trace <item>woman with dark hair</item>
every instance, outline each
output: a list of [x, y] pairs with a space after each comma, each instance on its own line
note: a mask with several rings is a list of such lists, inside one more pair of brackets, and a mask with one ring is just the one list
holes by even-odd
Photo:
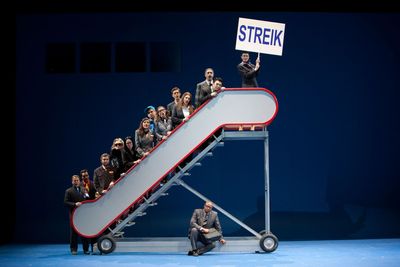
[[124, 151], [123, 150], [124, 156], [124, 170], [125, 172], [129, 170], [132, 166], [140, 162], [141, 161], [138, 157], [136, 152], [134, 148], [134, 142], [133, 144], [134, 139], [130, 136], [126, 136], [124, 140], [125, 144]]
[[150, 152], [150, 150], [154, 147], [155, 141], [155, 137], [151, 131], [150, 130], [150, 119], [148, 118], [143, 118], [140, 123], [139, 127], [135, 132], [135, 148], [137, 153], [139, 157], [147, 156]]

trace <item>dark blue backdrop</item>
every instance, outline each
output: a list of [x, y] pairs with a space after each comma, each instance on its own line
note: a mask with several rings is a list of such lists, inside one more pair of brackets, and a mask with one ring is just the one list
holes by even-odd
[[[270, 127], [271, 222], [272, 232], [282, 240], [305, 239], [400, 237], [398, 153], [400, 146], [398, 135], [400, 123], [398, 106], [400, 58], [399, 14], [345, 13], [183, 13], [148, 13], [96, 14], [56, 14], [18, 15], [16, 22], [16, 148], [16, 219], [14, 242], [68, 242], [68, 215], [63, 203], [64, 190], [70, 186], [70, 177], [84, 167], [92, 172], [99, 164], [99, 154], [109, 151], [113, 138], [132, 134], [137, 127], [145, 106], [170, 103], [170, 88], [177, 84], [183, 91], [194, 92], [196, 83], [203, 79], [203, 72], [206, 67], [213, 67], [217, 76], [224, 77], [226, 87], [240, 87], [240, 79], [235, 68], [240, 60], [240, 53], [234, 49], [238, 18], [242, 17], [286, 23], [283, 57], [262, 55], [262, 67], [258, 80], [260, 85], [274, 92], [279, 102], [279, 113]], [[186, 179], [188, 183], [257, 230], [264, 230], [263, 169], [263, 142], [228, 142]], [[57, 42], [75, 43], [92, 42], [177, 42], [181, 48], [181, 72], [47, 74], [45, 68], [46, 44]], [[182, 188], [174, 187], [169, 196], [159, 201], [159, 205], [148, 210], [148, 216], [139, 219], [127, 235], [134, 236], [185, 236], [192, 209], [202, 206], [202, 201]], [[225, 217], [221, 216], [225, 235], [245, 235], [249, 234]], [[216, 183], [218, 188], [208, 189], [210, 182]]]

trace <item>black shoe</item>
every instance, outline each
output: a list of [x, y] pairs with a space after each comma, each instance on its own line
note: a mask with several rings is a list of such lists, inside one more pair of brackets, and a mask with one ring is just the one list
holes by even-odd
[[85, 256], [86, 255], [90, 255], [90, 252], [88, 251], [84, 251]]
[[192, 250], [188, 252], [188, 255], [191, 256], [199, 256], [197, 248], [196, 250]]

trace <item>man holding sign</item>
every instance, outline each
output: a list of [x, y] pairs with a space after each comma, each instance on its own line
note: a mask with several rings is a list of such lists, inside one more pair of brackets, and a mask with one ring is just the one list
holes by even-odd
[[256, 60], [256, 65], [250, 63], [249, 59], [250, 59], [249, 53], [247, 52], [242, 52], [241, 58], [242, 62], [239, 64], [237, 66], [238, 71], [242, 78], [242, 87], [258, 87], [258, 84], [256, 78], [259, 72], [260, 66], [260, 59], [258, 56]]
[[239, 18], [235, 49], [243, 51], [257, 52], [258, 54], [255, 66], [249, 62], [249, 52], [243, 52], [241, 57], [242, 61], [237, 67], [242, 79], [242, 87], [259, 87], [256, 78], [260, 68], [260, 53], [276, 55], [282, 55], [285, 28], [285, 24], [273, 22], [265, 21], [243, 18]]

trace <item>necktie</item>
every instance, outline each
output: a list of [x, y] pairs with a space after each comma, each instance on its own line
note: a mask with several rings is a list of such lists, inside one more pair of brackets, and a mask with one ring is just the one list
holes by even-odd
[[205, 227], [207, 225], [208, 215], [207, 213], [204, 213], [204, 219], [203, 220], [202, 227]]

